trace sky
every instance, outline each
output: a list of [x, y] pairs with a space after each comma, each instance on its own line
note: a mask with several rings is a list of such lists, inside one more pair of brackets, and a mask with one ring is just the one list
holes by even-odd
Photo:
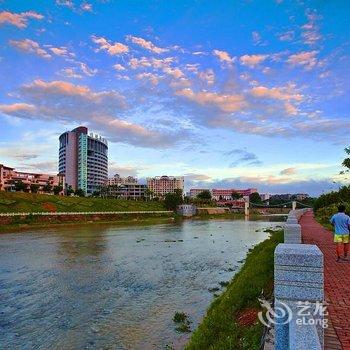
[[0, 0], [0, 163], [25, 171], [57, 173], [58, 135], [81, 124], [107, 138], [109, 145], [109, 174], [133, 175], [143, 179], [149, 176], [164, 175], [185, 176], [186, 188], [234, 188], [257, 187], [260, 193], [304, 192], [317, 195], [339, 187], [344, 181], [338, 175], [345, 147], [349, 146], [350, 120], [350, 1], [301, 0], [183, 1], [44, 0]]

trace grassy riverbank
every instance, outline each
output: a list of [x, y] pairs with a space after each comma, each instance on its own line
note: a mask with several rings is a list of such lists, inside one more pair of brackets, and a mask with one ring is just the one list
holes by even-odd
[[[263, 330], [263, 326], [259, 322], [256, 317], [257, 310], [260, 310], [259, 297], [270, 298], [272, 294], [273, 282], [273, 272], [274, 250], [277, 244], [282, 242], [283, 238], [283, 231], [273, 231], [271, 235], [270, 239], [266, 240], [255, 247], [248, 255], [245, 263], [241, 270], [232, 280], [225, 291], [218, 298], [214, 300], [202, 322], [192, 336], [185, 350], [196, 350], [209, 349], [213, 350], [244, 349], [250, 350], [259, 349], [260, 342]], [[246, 324], [247, 317], [251, 321]]]
[[136, 217], [132, 218], [123, 216], [119, 221], [114, 220], [112, 221], [108, 220], [94, 221], [78, 221], [64, 222], [56, 221], [45, 223], [37, 223], [33, 222], [23, 223], [16, 223], [8, 225], [0, 225], [0, 233], [22, 232], [23, 231], [36, 229], [41, 230], [49, 229], [62, 226], [73, 226], [96, 225], [97, 227], [100, 225], [127, 226], [144, 226], [162, 224], [169, 224], [174, 222], [174, 217], [170, 216], [154, 216]]
[[163, 203], [154, 201], [137, 201], [118, 199], [112, 199], [80, 197], [57, 196], [53, 195], [35, 194], [16, 192], [12, 193], [1, 191], [0, 194], [0, 213], [35, 212], [93, 212], [116, 211], [160, 211], [165, 210]]

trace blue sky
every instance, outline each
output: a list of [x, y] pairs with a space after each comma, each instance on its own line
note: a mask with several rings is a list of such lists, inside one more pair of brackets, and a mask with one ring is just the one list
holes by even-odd
[[81, 124], [109, 139], [110, 172], [143, 177], [158, 175], [186, 175], [186, 187], [239, 187], [256, 186], [260, 192], [306, 192], [318, 194], [340, 185], [339, 166], [344, 155], [343, 150], [349, 143], [350, 121], [349, 115], [350, 37], [350, 4], [346, 1], [289, 1], [285, 0], [243, 1], [89, 1], [71, 0], [43, 1], [0, 1], [0, 162], [22, 170], [57, 172], [58, 135]]

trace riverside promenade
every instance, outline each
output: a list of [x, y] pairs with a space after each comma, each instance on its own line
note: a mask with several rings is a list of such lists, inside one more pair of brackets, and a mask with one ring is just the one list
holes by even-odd
[[327, 310], [329, 313], [329, 327], [325, 333], [325, 350], [336, 350], [341, 349], [346, 350], [350, 350], [350, 261], [336, 263], [335, 250], [332, 232], [326, 229], [314, 220], [313, 212], [309, 211], [301, 217], [300, 222], [302, 233], [302, 239], [303, 243], [317, 245], [322, 252], [324, 257], [325, 299], [327, 303]]

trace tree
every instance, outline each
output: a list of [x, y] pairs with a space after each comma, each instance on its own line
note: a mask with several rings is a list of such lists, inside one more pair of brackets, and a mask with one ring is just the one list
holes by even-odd
[[66, 195], [69, 196], [74, 193], [74, 191], [71, 185], [70, 184], [66, 190]]
[[[342, 171], [341, 170], [340, 174], [343, 175], [347, 173], [349, 173], [350, 169], [350, 157], [348, 157], [344, 159], [341, 165], [345, 168], [347, 169]], [[350, 147], [347, 147], [343, 150], [345, 151], [347, 155], [350, 155]]]
[[85, 193], [84, 190], [79, 188], [80, 189], [75, 190], [75, 195], [76, 195], [80, 197], [85, 197]]
[[255, 192], [251, 194], [250, 193], [249, 200], [250, 202], [255, 203], [262, 203], [261, 197], [260, 197], [259, 193]]
[[22, 180], [18, 180], [20, 181], [17, 181], [14, 183], [15, 187], [15, 191], [19, 191], [17, 192], [21, 191], [22, 192], [26, 190], [27, 188], [26, 184], [23, 183]]
[[164, 202], [165, 206], [168, 210], [176, 210], [176, 207], [181, 204], [183, 203], [182, 191], [179, 192], [176, 190], [174, 190], [178, 192], [170, 193], [167, 193], [165, 196]]
[[243, 196], [239, 193], [235, 191], [234, 190], [231, 194], [231, 198], [234, 200], [236, 200], [242, 198]]
[[43, 191], [46, 193], [50, 193], [52, 191], [52, 187], [49, 183], [43, 186]]
[[55, 186], [54, 185], [53, 191], [55, 195], [58, 195], [63, 189], [63, 187], [59, 185]]
[[37, 193], [40, 187], [40, 185], [38, 184], [32, 184], [31, 183], [30, 188], [31, 193]]
[[146, 200], [152, 199], [154, 196], [154, 192], [148, 188], [146, 188], [145, 193]]
[[176, 189], [175, 188], [174, 193], [182, 198], [183, 198], [183, 193], [182, 189]]
[[205, 190], [201, 192], [196, 196], [199, 199], [206, 201], [211, 201], [212, 197], [211, 192], [209, 190]]

